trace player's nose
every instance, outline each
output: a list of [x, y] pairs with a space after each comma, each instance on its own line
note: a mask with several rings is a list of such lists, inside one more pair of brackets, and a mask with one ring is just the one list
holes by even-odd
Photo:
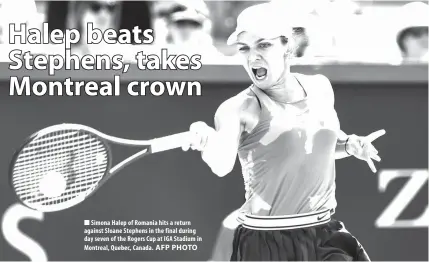
[[261, 60], [261, 56], [258, 52], [254, 51], [253, 51], [249, 53], [248, 60], [249, 64], [252, 64]]

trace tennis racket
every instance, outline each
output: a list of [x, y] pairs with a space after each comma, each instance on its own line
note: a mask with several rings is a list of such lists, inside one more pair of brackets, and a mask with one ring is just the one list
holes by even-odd
[[[9, 176], [11, 186], [20, 202], [32, 209], [44, 212], [52, 212], [67, 209], [80, 203], [92, 195], [110, 178], [131, 163], [147, 155], [181, 147], [188, 139], [189, 132], [185, 132], [150, 140], [128, 140], [107, 135], [87, 126], [76, 124], [60, 124], [45, 128], [30, 136], [14, 155], [10, 165]], [[142, 148], [140, 151], [112, 167], [112, 154], [109, 144], [117, 144]]]

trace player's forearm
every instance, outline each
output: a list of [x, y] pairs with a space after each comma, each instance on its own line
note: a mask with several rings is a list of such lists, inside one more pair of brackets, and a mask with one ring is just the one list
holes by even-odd
[[236, 157], [236, 150], [233, 149], [231, 144], [225, 143], [225, 139], [222, 139], [222, 134], [218, 132], [214, 131], [209, 138], [206, 146], [202, 152], [202, 158], [205, 162], [210, 168], [217, 176], [222, 177], [226, 175], [231, 172], [234, 166]]

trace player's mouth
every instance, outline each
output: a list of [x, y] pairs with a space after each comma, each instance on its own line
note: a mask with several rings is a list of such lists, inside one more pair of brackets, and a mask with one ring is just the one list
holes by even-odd
[[267, 69], [263, 67], [253, 67], [251, 68], [253, 73], [255, 77], [258, 81], [264, 80], [267, 76]]

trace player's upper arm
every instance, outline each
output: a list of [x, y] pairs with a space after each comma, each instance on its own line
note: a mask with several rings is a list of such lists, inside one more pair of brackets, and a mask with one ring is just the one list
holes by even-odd
[[232, 171], [236, 160], [240, 137], [243, 130], [243, 126], [241, 118], [242, 102], [241, 97], [237, 96], [229, 99], [220, 105], [215, 114], [214, 120], [216, 133], [216, 138], [211, 142], [216, 144], [208, 147], [217, 148], [216, 152], [209, 150], [203, 153], [203, 158], [211, 168], [213, 172], [219, 176], [224, 176]]
[[341, 136], [340, 123], [337, 113], [335, 109], [335, 101], [334, 92], [331, 84], [329, 79], [325, 76], [320, 74], [316, 76], [319, 78], [317, 82], [318, 82], [318, 86], [320, 89], [321, 94], [320, 92], [321, 99], [323, 99], [323, 104], [326, 105], [326, 113], [324, 113], [326, 120], [325, 120], [327, 125], [331, 126], [331, 128], [334, 128], [339, 132], [338, 135]]
[[333, 107], [335, 103], [335, 98], [333, 89], [330, 80], [325, 76], [320, 74], [316, 76], [318, 77], [318, 83], [321, 91], [322, 99], [324, 99], [326, 104]]

